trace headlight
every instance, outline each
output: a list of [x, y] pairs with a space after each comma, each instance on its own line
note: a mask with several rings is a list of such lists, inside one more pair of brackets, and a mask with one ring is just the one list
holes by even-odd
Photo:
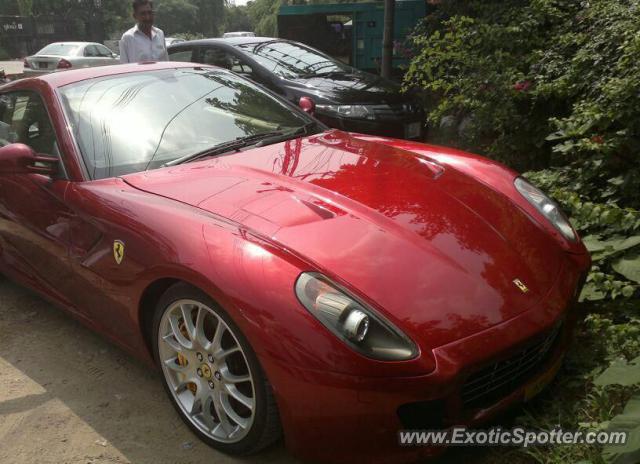
[[316, 273], [302, 273], [297, 280], [295, 287], [296, 295], [305, 308], [333, 333], [358, 352], [370, 358], [387, 361], [394, 361], [407, 360], [415, 357], [418, 353], [415, 344], [397, 328], [343, 290], [323, 275]]
[[316, 105], [316, 109], [322, 112], [329, 113], [333, 113], [333, 114], [348, 118], [369, 119], [374, 119], [375, 116], [372, 110], [368, 107], [364, 105]]
[[576, 241], [577, 237], [570, 223], [558, 205], [539, 189], [532, 185], [523, 178], [520, 177], [515, 180], [514, 184], [517, 190], [542, 214], [547, 218], [556, 229], [560, 232], [563, 237], [572, 242]]

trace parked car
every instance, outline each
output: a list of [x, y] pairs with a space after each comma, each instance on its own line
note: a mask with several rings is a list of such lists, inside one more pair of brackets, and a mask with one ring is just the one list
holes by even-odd
[[255, 37], [255, 33], [251, 32], [243, 31], [237, 31], [235, 32], [229, 32], [223, 33], [223, 38], [244, 37]]
[[329, 126], [353, 132], [411, 139], [422, 139], [424, 114], [414, 97], [401, 93], [399, 84], [359, 70], [340, 62], [317, 50], [297, 42], [278, 39], [254, 38], [210, 39], [185, 42], [168, 48], [169, 59], [173, 61], [187, 61], [215, 65], [229, 69], [253, 80], [294, 103], [298, 103], [302, 97], [307, 97], [315, 107], [315, 116]]
[[185, 42], [185, 40], [180, 38], [165, 37], [165, 44], [167, 47], [173, 44], [177, 44], [180, 43]]
[[24, 59], [24, 75], [29, 76], [38, 75], [65, 70], [110, 65], [119, 63], [119, 59], [118, 55], [102, 44], [89, 42], [56, 42], [46, 46], [35, 54]]
[[439, 452], [441, 448], [397, 446], [398, 430], [479, 424], [521, 401], [533, 398], [553, 378], [562, 360], [577, 314], [571, 309], [590, 266], [589, 255], [569, 222], [552, 200], [513, 171], [493, 161], [461, 151], [407, 141], [331, 130], [293, 105], [226, 69], [185, 63], [158, 63], [86, 69], [15, 81], [0, 88], [0, 250], [0, 272], [37, 291], [125, 349], [158, 368], [166, 392], [182, 418], [204, 442], [229, 454], [257, 452], [285, 433], [287, 446], [300, 457], [321, 462], [400, 462]]

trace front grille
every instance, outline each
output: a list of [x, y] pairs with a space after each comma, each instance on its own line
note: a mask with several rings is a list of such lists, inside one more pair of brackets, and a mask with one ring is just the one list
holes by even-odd
[[541, 338], [533, 342], [528, 346], [507, 359], [492, 364], [471, 375], [464, 384], [462, 388], [462, 400], [465, 408], [476, 408], [492, 404], [512, 392], [531, 376], [541, 364], [548, 359], [561, 328], [561, 324], [557, 324], [551, 331]]

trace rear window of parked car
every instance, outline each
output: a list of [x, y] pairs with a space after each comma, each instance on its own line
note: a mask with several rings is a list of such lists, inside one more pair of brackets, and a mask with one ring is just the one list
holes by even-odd
[[74, 55], [76, 51], [79, 47], [78, 45], [70, 44], [54, 43], [46, 46], [37, 53], [39, 55], [69, 56]]

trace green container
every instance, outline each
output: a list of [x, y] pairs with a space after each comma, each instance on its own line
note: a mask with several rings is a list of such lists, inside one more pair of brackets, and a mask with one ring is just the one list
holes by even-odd
[[[278, 37], [299, 41], [348, 62], [353, 66], [362, 70], [375, 71], [379, 70], [382, 53], [382, 41], [384, 22], [384, 4], [381, 2], [353, 3], [296, 5], [281, 6], [278, 16]], [[408, 63], [404, 45], [407, 37], [419, 20], [426, 16], [425, 0], [395, 0], [395, 13], [393, 67], [397, 68]], [[349, 17], [351, 21], [343, 21]]]

